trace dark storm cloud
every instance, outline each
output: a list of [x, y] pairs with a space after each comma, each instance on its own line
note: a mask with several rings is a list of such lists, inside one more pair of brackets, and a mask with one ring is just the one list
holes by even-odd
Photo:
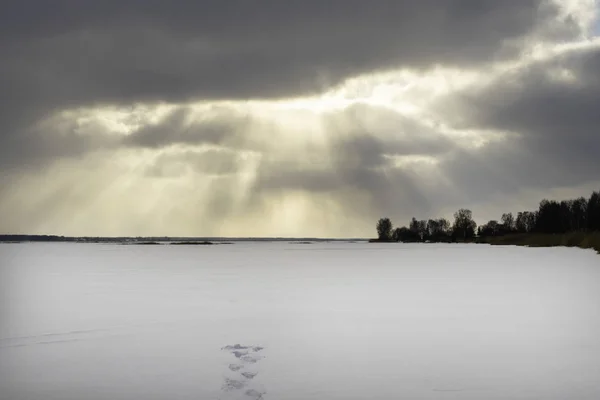
[[258, 3], [243, 1], [179, 2], [150, 1], [81, 1], [11, 2], [0, 19], [4, 66], [5, 82], [36, 82], [36, 87], [26, 89], [51, 92], [57, 102], [75, 104], [95, 102], [178, 101], [189, 99], [244, 98], [291, 96], [320, 91], [348, 76], [376, 69], [403, 66], [425, 66], [433, 63], [470, 64], [478, 60], [486, 60], [500, 48], [505, 40], [525, 35], [537, 22], [539, 1], [528, 0], [499, 4], [496, 0], [408, 1], [380, 1], [373, 3], [360, 0], [342, 1], [266, 1]]
[[31, 68], [12, 70], [18, 81], [56, 79], [46, 83], [68, 102], [158, 100], [289, 96], [321, 90], [347, 76], [375, 69], [399, 66], [423, 66], [433, 63], [457, 63], [463, 65], [479, 60], [486, 60], [499, 49], [505, 40], [519, 37], [530, 31], [537, 21], [540, 1], [526, 0], [501, 4], [494, 0], [471, 0], [379, 1], [375, 3], [358, 0], [306, 1], [265, 1], [258, 3], [243, 1], [166, 2], [162, 1], [22, 1], [5, 4], [0, 23], [0, 35], [9, 68], [36, 62]]
[[122, 145], [119, 137], [107, 133], [103, 127], [88, 127], [88, 132], [80, 132], [77, 122], [66, 117], [57, 116], [25, 125], [22, 129], [16, 132], [0, 132], [0, 170], [6, 172], [21, 169], [37, 169], [52, 161], [57, 159], [81, 156], [94, 151], [106, 149], [115, 149]]
[[[555, 7], [541, 1], [443, 0], [218, 1], [35, 1], [3, 2], [0, 21], [0, 182], [11, 182], [11, 190], [19, 184], [6, 171], [27, 166], [41, 167], [56, 159], [79, 156], [98, 149], [115, 148], [165, 150], [143, 171], [152, 176], [178, 176], [190, 172], [217, 176], [207, 209], [217, 228], [223, 217], [240, 207], [233, 194], [240, 194], [236, 175], [246, 166], [238, 151], [249, 150], [261, 160], [244, 209], [265, 213], [271, 199], [291, 191], [329, 196], [345, 215], [373, 220], [383, 214], [410, 213], [419, 217], [435, 216], [440, 208], [468, 206], [470, 202], [486, 203], [500, 194], [513, 193], [524, 187], [547, 188], [597, 179], [600, 169], [598, 119], [600, 58], [595, 51], [571, 52], [546, 63], [525, 68], [515, 75], [503, 76], [489, 86], [453, 95], [444, 103], [443, 123], [456, 118], [454, 127], [508, 130], [518, 135], [476, 150], [463, 149], [432, 128], [388, 110], [360, 105], [322, 115], [327, 147], [299, 144], [296, 152], [277, 148], [286, 138], [274, 130], [286, 128], [282, 120], [275, 125], [226, 107], [201, 113], [185, 104], [190, 101], [233, 100], [287, 98], [321, 92], [351, 76], [391, 68], [408, 67], [422, 70], [441, 65], [475, 70], [505, 56], [518, 57], [523, 37], [532, 36], [571, 41], [579, 31], [573, 19], [563, 24], [547, 23], [558, 15]], [[77, 123], [55, 113], [68, 108], [132, 105], [140, 103], [178, 103], [173, 112], [156, 125], [146, 124], [127, 137], [110, 135], [100, 127], [82, 133]], [[439, 172], [459, 195], [452, 194], [419, 167], [392, 168], [392, 156], [432, 156], [439, 160]], [[570, 68], [577, 79], [571, 82], [553, 78], [548, 71], [563, 66]], [[214, 146], [217, 150], [198, 149], [204, 145]]]
[[600, 68], [600, 48], [586, 48], [567, 52], [559, 57], [524, 68], [515, 73], [504, 74], [485, 87], [446, 99], [460, 120], [457, 124], [460, 128], [485, 129], [495, 129], [514, 133], [505, 143], [495, 144], [470, 156], [466, 154], [453, 160], [452, 179], [460, 181], [462, 177], [469, 177], [468, 182], [480, 181], [477, 187], [489, 186], [484, 182], [497, 174], [496, 187], [507, 189], [516, 182], [525, 187], [546, 188], [581, 184], [599, 179], [600, 167], [600, 115], [598, 107], [600, 103], [600, 79], [597, 72]]
[[[187, 106], [180, 106], [170, 111], [164, 119], [154, 124], [143, 125], [137, 130], [122, 139], [120, 144], [125, 147], [134, 148], [159, 149], [175, 145], [190, 146], [198, 146], [209, 145], [234, 150], [245, 150], [255, 152], [264, 151], [273, 146], [267, 145], [271, 140], [267, 134], [274, 128], [270, 124], [257, 118], [246, 112], [240, 111], [232, 107], [222, 106], [212, 106], [207, 110], [199, 111]], [[280, 136], [281, 131], [276, 132]]]
[[[488, 61], [508, 40], [524, 36], [550, 14], [537, 12], [541, 0], [526, 0], [500, 3], [495, 0], [364, 1], [360, 0], [304, 1], [177, 1], [140, 0], [106, 1], [79, 0], [35, 1], [4, 1], [0, 15], [0, 143], [2, 156], [13, 151], [15, 144], [34, 123], [60, 109], [107, 104], [128, 104], [140, 102], [184, 102], [191, 99], [235, 99], [289, 97], [322, 91], [349, 76], [375, 70], [401, 66], [422, 67], [434, 64], [471, 65], [479, 61]], [[39, 140], [34, 136], [27, 141]]]
[[570, 187], [577, 186], [590, 182], [598, 181], [600, 168], [599, 163], [595, 160], [582, 158], [580, 154], [566, 147], [562, 151], [558, 148], [548, 148], [540, 147], [540, 142], [526, 142], [521, 139], [516, 139], [506, 143], [497, 143], [477, 152], [462, 151], [455, 154], [449, 159], [444, 161], [442, 166], [456, 189], [464, 193], [468, 193], [470, 201], [483, 203], [493, 201], [496, 197], [509, 194], [514, 194], [523, 189], [543, 191], [558, 187]]
[[[370, 194], [375, 210], [392, 210], [400, 205], [416, 215], [425, 215], [432, 210], [475, 204], [490, 204], [501, 198], [509, 198], [526, 189], [541, 194], [556, 187], [574, 187], [598, 181], [600, 169], [600, 114], [597, 109], [600, 102], [600, 48], [584, 47], [547, 60], [523, 66], [517, 70], [501, 74], [488, 85], [471, 87], [440, 100], [441, 117], [459, 130], [470, 129], [486, 131], [495, 130], [508, 132], [505, 140], [494, 140], [483, 147], [467, 148], [456, 145], [415, 122], [391, 112], [357, 106], [345, 111], [344, 118], [331, 118], [330, 129], [348, 128], [348, 134], [333, 142], [332, 166], [322, 169], [303, 169], [292, 165], [263, 172], [262, 185], [269, 190], [296, 189], [321, 192], [334, 188], [355, 187], [357, 192]], [[434, 189], [410, 169], [385, 170], [389, 164], [389, 155], [432, 155], [439, 160], [438, 171], [451, 186], [447, 189], [441, 185]], [[351, 200], [338, 199], [348, 209], [352, 208]], [[364, 122], [376, 119], [376, 126]]]
[[592, 128], [600, 122], [597, 105], [600, 98], [600, 47], [570, 51], [560, 56], [524, 68], [515, 73], [505, 73], [490, 84], [472, 93], [466, 94], [463, 98], [466, 113], [462, 114], [467, 126], [490, 126], [521, 133], [527, 136], [560, 137], [598, 137]]

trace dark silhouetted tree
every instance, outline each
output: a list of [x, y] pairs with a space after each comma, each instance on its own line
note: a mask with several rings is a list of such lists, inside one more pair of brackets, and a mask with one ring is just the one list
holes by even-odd
[[433, 240], [437, 234], [439, 230], [439, 226], [438, 221], [433, 219], [429, 219], [427, 222], [427, 236], [429, 240]]
[[449, 236], [451, 232], [451, 226], [450, 222], [446, 219], [442, 218], [438, 220], [439, 232], [439, 233], [444, 235], [445, 236]]
[[583, 196], [572, 201], [571, 206], [571, 229], [577, 231], [587, 230], [587, 214], [588, 202]]
[[420, 241], [425, 241], [429, 239], [428, 234], [427, 225], [427, 221], [425, 220], [419, 220], [418, 223], [418, 232]]
[[532, 232], [535, 228], [536, 222], [536, 212], [524, 211], [526, 212], [519, 212], [515, 221], [515, 231], [521, 233], [528, 233]]
[[403, 229], [398, 227], [398, 228], [393, 229], [392, 234], [392, 240], [396, 242], [402, 241], [401, 240], [402, 230]]
[[515, 231], [519, 233], [526, 233], [527, 231], [527, 226], [525, 218], [525, 213], [527, 212], [518, 212], [515, 222]]
[[563, 232], [562, 228], [561, 207], [560, 203], [543, 199], [540, 203], [536, 221], [535, 231], [541, 233], [549, 233], [554, 234]]
[[423, 220], [418, 220], [413, 217], [409, 225], [409, 228], [412, 233], [415, 240], [418, 241], [422, 241], [426, 240], [428, 236], [427, 221]]
[[477, 225], [472, 217], [472, 212], [467, 209], [459, 209], [454, 215], [455, 220], [452, 229], [452, 234], [455, 239], [460, 239], [464, 240], [473, 238], [475, 235]]
[[587, 219], [587, 229], [590, 231], [600, 231], [600, 191], [598, 192], [593, 192], [588, 201], [587, 206], [586, 215], [587, 213], [586, 221]]
[[419, 233], [419, 221], [415, 218], [413, 217], [410, 222], [409, 225], [409, 229], [413, 234], [418, 235]]
[[533, 232], [535, 229], [539, 213], [536, 211], [534, 212], [527, 212], [525, 216], [526, 223], [528, 228], [527, 232]]
[[454, 222], [451, 227], [447, 220], [443, 219], [418, 220], [413, 217], [409, 223], [409, 227], [404, 227], [393, 230], [392, 224], [389, 218], [381, 218], [377, 224], [378, 239], [387, 241], [392, 240], [406, 242], [416, 242], [429, 241], [434, 242], [456, 240], [469, 240], [475, 236], [475, 231], [480, 237], [505, 235], [514, 232], [523, 233], [530, 233], [561, 234], [576, 231], [600, 231], [600, 192], [593, 192], [589, 199], [581, 197], [569, 200], [557, 201], [544, 199], [540, 203], [537, 211], [527, 211], [519, 212], [515, 218], [512, 213], [502, 213], [501, 222], [492, 220], [478, 228], [472, 217], [472, 212], [467, 209], [460, 209], [454, 215]]
[[405, 227], [400, 227], [402, 228], [396, 228], [394, 231], [393, 236], [394, 240], [402, 242], [414, 242], [418, 241], [416, 235], [412, 232], [411, 232], [409, 228]]
[[440, 219], [430, 219], [427, 223], [427, 236], [428, 240], [435, 242], [443, 241], [447, 241], [450, 235], [450, 223], [446, 219], [442, 218]]
[[504, 226], [502, 226], [504, 233], [509, 233], [515, 230], [515, 221], [514, 217], [512, 213], [504, 213], [501, 218], [502, 224]]
[[571, 219], [572, 201], [570, 200], [564, 200], [559, 203], [560, 205], [560, 226], [559, 233], [565, 233], [573, 230], [571, 225], [572, 217]]
[[490, 220], [488, 223], [483, 225], [478, 228], [478, 236], [483, 237], [497, 236], [501, 231], [501, 224], [500, 224], [495, 220]]
[[378, 237], [379, 240], [383, 240], [386, 241], [391, 240], [392, 236], [392, 232], [393, 226], [391, 220], [388, 218], [381, 218], [378, 222], [376, 226]]

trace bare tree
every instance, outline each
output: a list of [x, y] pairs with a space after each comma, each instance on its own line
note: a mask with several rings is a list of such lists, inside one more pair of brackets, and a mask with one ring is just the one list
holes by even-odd
[[515, 221], [514, 217], [512, 213], [504, 213], [501, 218], [502, 224], [506, 232], [510, 232], [514, 231], [515, 227]]
[[378, 235], [378, 239], [384, 241], [388, 241], [392, 239], [392, 234], [393, 226], [391, 220], [388, 218], [380, 218], [376, 226], [377, 231]]
[[473, 219], [471, 210], [465, 209], [460, 209], [454, 214], [455, 220], [453, 227], [453, 233], [454, 237], [464, 239], [462, 240], [474, 238], [475, 234], [477, 225]]

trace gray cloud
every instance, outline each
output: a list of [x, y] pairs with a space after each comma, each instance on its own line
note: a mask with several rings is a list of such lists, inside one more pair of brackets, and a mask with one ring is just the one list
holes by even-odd
[[[243, 165], [238, 152], [251, 150], [255, 155], [261, 157], [256, 172], [256, 180], [250, 188], [252, 204], [259, 204], [262, 197], [293, 192], [327, 195], [346, 212], [374, 216], [384, 211], [391, 215], [397, 212], [399, 206], [424, 213], [429, 212], [430, 202], [419, 186], [418, 177], [393, 165], [393, 156], [443, 156], [456, 147], [454, 143], [416, 121], [386, 109], [364, 105], [354, 105], [343, 110], [327, 113], [322, 116], [327, 146], [299, 145], [297, 151], [280, 153], [277, 143], [285, 139], [285, 125], [273, 132], [272, 143], [262, 142], [252, 130], [259, 124], [248, 117], [236, 118], [236, 112], [222, 107], [208, 119], [184, 107], [175, 110], [159, 124], [141, 129], [125, 139], [126, 145], [157, 149], [183, 145], [191, 146], [216, 145], [228, 150], [176, 152], [161, 156], [150, 166], [148, 173], [154, 176], [172, 176], [183, 175], [192, 170], [203, 174], [222, 175], [239, 171]], [[220, 200], [215, 203], [222, 212], [227, 202]], [[355, 196], [364, 196], [366, 203], [358, 203]], [[230, 183], [220, 181], [226, 186]]]
[[[415, 214], [427, 215], [432, 210], [467, 204], [483, 204], [495, 202], [500, 198], [508, 199], [524, 190], [540, 193], [559, 187], [575, 187], [598, 182], [600, 167], [600, 134], [597, 128], [600, 124], [597, 106], [600, 101], [600, 81], [597, 74], [600, 66], [600, 49], [593, 47], [586, 47], [500, 75], [488, 85], [471, 87], [440, 100], [441, 115], [458, 129], [495, 130], [507, 132], [506, 138], [475, 149], [463, 148], [422, 126], [395, 113], [359, 106], [344, 111], [343, 118], [330, 118], [329, 130], [348, 129], [348, 133], [332, 143], [331, 165], [322, 170], [317, 168], [309, 169], [291, 165], [285, 168], [271, 168], [275, 173], [264, 173], [262, 186], [276, 189], [302, 189], [315, 192], [327, 191], [337, 187], [355, 187], [360, 193], [369, 193], [374, 200], [374, 210], [392, 210], [400, 204]], [[446, 181], [451, 183], [451, 191], [442, 186], [433, 189], [409, 169], [383, 172], [389, 160], [385, 155], [431, 155], [441, 161], [437, 168]], [[393, 201], [404, 191], [415, 195], [411, 201]], [[365, 124], [366, 120], [376, 120], [376, 125]], [[535, 198], [533, 204], [542, 198]]]
[[159, 148], [175, 144], [188, 144], [192, 145], [209, 144], [220, 144], [244, 127], [243, 120], [231, 110], [227, 110], [219, 115], [200, 120], [194, 117], [193, 111], [187, 107], [182, 107], [172, 111], [165, 119], [156, 124], [144, 126], [126, 137], [123, 142], [126, 145], [134, 147]]
[[123, 1], [62, 0], [51, 2], [26, 0], [5, 2], [0, 17], [0, 95], [1, 146], [7, 149], [27, 127], [56, 110], [100, 104], [129, 104], [139, 102], [182, 102], [192, 99], [234, 99], [286, 97], [319, 92], [350, 76], [374, 70], [403, 66], [420, 67], [436, 64], [470, 65], [479, 61], [486, 61], [503, 47], [507, 39], [523, 37], [552, 15], [537, 13], [541, 0], [526, 0], [501, 4], [494, 0], [410, 1], [380, 1], [375, 4], [358, 0], [262, 2], [258, 4], [242, 1], [169, 2], [129, 0]]
[[491, 126], [528, 135], [555, 136], [598, 136], [590, 134], [590, 128], [600, 122], [600, 116], [597, 112], [596, 104], [600, 95], [600, 78], [597, 73], [600, 69], [600, 47], [570, 51], [557, 57], [511, 73], [503, 74], [488, 85], [473, 92], [463, 94], [461, 115], [465, 120], [464, 127]]
[[[276, 159], [261, 164], [254, 190], [257, 194], [291, 191], [302, 191], [308, 193], [328, 193], [349, 214], [360, 214], [371, 219], [381, 213], [398, 216], [399, 209], [422, 213], [431, 213], [431, 201], [420, 186], [419, 177], [404, 169], [395, 167], [392, 157], [397, 156], [441, 156], [452, 151], [456, 144], [415, 121], [388, 110], [362, 105], [356, 105], [339, 112], [334, 112], [324, 116], [328, 139], [327, 150], [321, 153], [302, 153], [296, 161]], [[368, 204], [359, 203], [347, 193], [365, 197]]]
[[88, 126], [83, 131], [76, 121], [64, 116], [55, 116], [28, 124], [23, 129], [16, 132], [5, 132], [0, 135], [0, 169], [6, 170], [37, 169], [57, 159], [82, 156], [90, 152], [106, 149], [115, 149], [121, 146], [121, 139], [107, 132], [103, 126]]
[[[354, 224], [388, 215], [401, 224], [413, 215], [422, 218], [438, 216], [438, 210], [493, 202], [527, 188], [542, 191], [561, 186], [574, 186], [597, 180], [600, 169], [597, 103], [600, 99], [600, 52], [592, 47], [579, 50], [502, 75], [486, 86], [476, 84], [442, 99], [437, 108], [440, 121], [456, 128], [509, 131], [507, 139], [470, 151], [423, 122], [387, 109], [360, 104], [310, 117], [318, 120], [324, 142], [303, 140], [301, 128], [283, 125], [277, 114], [258, 117], [223, 105], [201, 112], [187, 104], [193, 100], [232, 100], [285, 98], [322, 92], [347, 78], [372, 71], [405, 67], [423, 70], [438, 65], [477, 70], [505, 57], [518, 57], [525, 36], [539, 40], [574, 40], [582, 29], [571, 17], [557, 24], [557, 9], [552, 3], [532, 0], [500, 2], [494, 0], [350, 1], [185, 2], [139, 1], [64, 1], [48, 2], [23, 0], [5, 5], [0, 17], [0, 163], [3, 200], [19, 183], [17, 172], [25, 167], [42, 168], [57, 159], [79, 157], [100, 149], [148, 152], [144, 178], [193, 176], [188, 184], [205, 183], [201, 177], [212, 176], [204, 192], [186, 187], [182, 180], [161, 179], [158, 184], [188, 197], [163, 215], [188, 223], [189, 206], [208, 233], [217, 231], [226, 218], [241, 219], [246, 215], [268, 215], [286, 194], [295, 193], [328, 201]], [[82, 126], [56, 112], [69, 108], [178, 103], [165, 119], [154, 125], [145, 123], [129, 136], [114, 134], [102, 126]], [[59, 204], [66, 196], [83, 209], [89, 199], [74, 185], [84, 172], [67, 182], [46, 189], [49, 204]], [[440, 162], [436, 167], [417, 166], [394, 167], [394, 157], [429, 156]], [[241, 196], [239, 175], [246, 165], [241, 153], [251, 151], [257, 168]], [[116, 166], [90, 186], [101, 194], [120, 166]], [[137, 187], [151, 194], [151, 187], [130, 182], [121, 187]], [[557, 78], [556, 71], [567, 69], [574, 79]], [[20, 204], [18, 196], [11, 194], [12, 204]], [[60, 206], [68, 216], [72, 207]]]
[[[470, 168], [464, 164], [484, 165], [499, 176], [519, 181], [523, 185], [544, 188], [566, 185], [577, 185], [598, 179], [600, 168], [600, 131], [600, 116], [597, 105], [600, 101], [600, 80], [597, 73], [600, 67], [600, 48], [587, 48], [568, 52], [559, 57], [530, 66], [516, 72], [502, 75], [487, 86], [453, 95], [442, 104], [450, 104], [450, 111], [457, 116], [455, 123], [459, 129], [494, 129], [514, 133], [505, 143], [495, 145], [472, 156], [464, 155], [456, 159], [458, 165], [463, 164], [462, 170]], [[480, 168], [466, 175], [485, 174]], [[461, 174], [453, 174], [452, 179], [460, 180]]]
[[[322, 114], [318, 119], [324, 126], [324, 133], [329, 141], [329, 145], [339, 150], [334, 156], [339, 157], [343, 156], [357, 164], [368, 166], [372, 164], [381, 165], [380, 160], [375, 160], [386, 155], [434, 155], [446, 152], [453, 143], [413, 118], [409, 118], [391, 110], [364, 104], [355, 104], [338, 111], [330, 111]], [[162, 148], [177, 144], [190, 145], [212, 144], [244, 150], [264, 151], [266, 142], [257, 137], [256, 131], [267, 137], [271, 131], [278, 138], [288, 128], [284, 125], [274, 126], [267, 121], [226, 106], [215, 106], [205, 111], [198, 111], [186, 106], [182, 106], [171, 110], [166, 117], [156, 124], [145, 125], [123, 139], [122, 144], [129, 147], [152, 148]], [[274, 112], [270, 117], [274, 120], [278, 119], [278, 114]], [[290, 124], [293, 129], [293, 120]]]
[[192, 172], [210, 176], [227, 176], [239, 172], [242, 164], [236, 152], [212, 149], [202, 151], [188, 150], [177, 151], [159, 155], [155, 161], [147, 168], [146, 172], [148, 176], [157, 177], [180, 177]]

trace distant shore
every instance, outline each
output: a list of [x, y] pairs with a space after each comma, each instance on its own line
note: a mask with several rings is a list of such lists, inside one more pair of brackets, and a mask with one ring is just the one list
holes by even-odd
[[[486, 244], [501, 246], [549, 247], [576, 247], [584, 249], [595, 249], [600, 255], [600, 232], [569, 232], [571, 233], [558, 234], [520, 233], [513, 233], [504, 235], [496, 236], [477, 237], [464, 241], [442, 241], [420, 242], [404, 242], [407, 243], [421, 243], [425, 244], [432, 243], [463, 243]], [[392, 240], [370, 239], [368, 243], [403, 243]]]
[[563, 234], [548, 234], [530, 233], [520, 234], [518, 233], [501, 236], [490, 236], [476, 239], [475, 243], [484, 243], [494, 245], [512, 245], [534, 247], [577, 247], [585, 249], [595, 249], [600, 255], [600, 232], [572, 232]]
[[[396, 244], [400, 242], [391, 240], [369, 239], [334, 239], [312, 238], [197, 238], [175, 237], [74, 237], [50, 235], [0, 235], [0, 243], [24, 243], [28, 242], [63, 243], [92, 243], [146, 245], [208, 245], [231, 244], [235, 242], [286, 242], [296, 244], [305, 244], [335, 242], [354, 243], [360, 242]], [[570, 232], [572, 233], [560, 234], [514, 233], [497, 236], [476, 237], [468, 240], [455, 242], [448, 240], [438, 242], [440, 243], [469, 243], [499, 245], [511, 245], [533, 247], [578, 247], [584, 249], [595, 249], [600, 255], [600, 232]]]
[[5, 234], [0, 236], [0, 243], [44, 242], [88, 243], [103, 243], [134, 244], [155, 245], [159, 244], [192, 245], [227, 244], [234, 242], [289, 242], [305, 244], [312, 243], [335, 242], [365, 242], [369, 239], [359, 238], [340, 239], [324, 238], [309, 238], [259, 237], [90, 237], [81, 237], [50, 235], [39, 235]]

